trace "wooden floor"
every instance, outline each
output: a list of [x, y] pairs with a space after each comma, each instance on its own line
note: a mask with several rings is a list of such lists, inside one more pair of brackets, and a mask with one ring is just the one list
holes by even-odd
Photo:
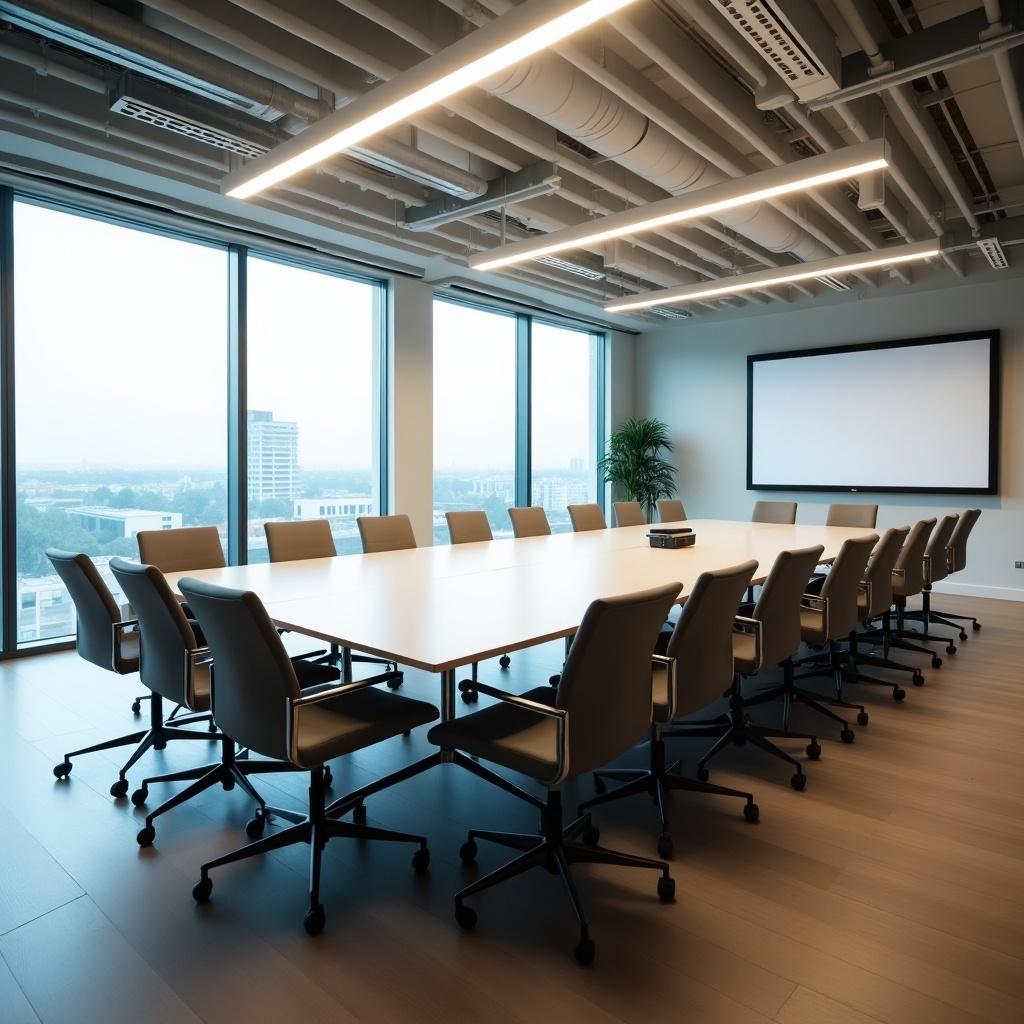
[[[659, 905], [649, 873], [585, 868], [579, 875], [598, 948], [595, 965], [581, 970], [569, 957], [576, 929], [556, 877], [531, 873], [476, 900], [480, 921], [474, 934], [461, 934], [453, 921], [451, 894], [473, 876], [456, 854], [466, 826], [530, 829], [531, 811], [455, 768], [436, 770], [377, 797], [369, 807], [371, 822], [429, 834], [433, 859], [426, 877], [412, 872], [407, 848], [334, 841], [325, 856], [326, 932], [313, 940], [302, 931], [308, 851], [301, 847], [219, 871], [211, 904], [199, 908], [189, 895], [200, 863], [240, 844], [251, 807], [239, 792], [214, 791], [160, 819], [156, 847], [140, 851], [134, 840], [142, 812], [108, 795], [118, 755], [77, 759], [70, 781], [56, 784], [50, 769], [65, 751], [132, 729], [129, 700], [139, 687], [87, 666], [69, 652], [0, 665], [0, 1020], [5, 1024], [161, 1024], [165, 1022], [523, 1022], [776, 1024], [959, 1024], [1024, 1021], [1024, 605], [971, 600], [985, 626], [900, 706], [880, 691], [866, 694], [872, 721], [849, 747], [823, 731], [824, 753], [802, 795], [790, 789], [786, 767], [745, 748], [723, 756], [712, 779], [755, 791], [762, 822], [746, 825], [735, 802], [674, 795], [676, 904]], [[643, 798], [601, 809], [602, 844], [653, 855], [654, 808]], [[337, 794], [426, 751], [422, 734], [334, 763]], [[508, 674], [489, 664], [482, 675], [524, 689], [558, 666], [558, 647], [515, 655]], [[194, 764], [194, 744], [174, 744], [144, 760], [145, 774]], [[302, 777], [276, 776], [259, 782], [270, 802], [302, 802]], [[406, 692], [436, 699], [436, 680], [409, 672]], [[504, 852], [482, 848], [479, 871], [499, 864]], [[567, 795], [569, 805], [591, 792], [587, 779]], [[958, 611], [965, 602], [944, 596], [939, 604]], [[697, 745], [678, 751], [692, 765]]]

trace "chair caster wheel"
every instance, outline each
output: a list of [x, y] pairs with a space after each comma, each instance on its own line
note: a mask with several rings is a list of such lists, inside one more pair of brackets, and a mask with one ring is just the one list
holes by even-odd
[[324, 909], [322, 905], [318, 905], [309, 910], [305, 915], [303, 921], [303, 925], [306, 932], [312, 936], [319, 935], [323, 930], [326, 918]]
[[745, 820], [749, 823], [757, 823], [759, 819], [759, 806], [755, 803], [749, 803], [744, 806], [743, 813]]
[[331, 768], [325, 765], [323, 775], [324, 785], [328, 788], [332, 787], [333, 779], [333, 774]]
[[459, 855], [463, 863], [470, 864], [476, 861], [478, 850], [477, 843], [472, 839], [468, 839], [460, 848]]
[[859, 726], [863, 727], [869, 725], [869, 717], [868, 712], [862, 711], [858, 713], [856, 721]]
[[964, 631], [959, 632], [959, 640], [964, 643], [968, 638], [968, 634]]
[[192, 891], [192, 895], [195, 901], [199, 903], [204, 904], [209, 901], [213, 886], [212, 881], [208, 878], [203, 878], [195, 884]]
[[553, 687], [557, 687], [560, 683], [561, 674], [555, 674], [550, 676], [548, 682]]
[[982, 630], [982, 624], [976, 621], [972, 625], [972, 630], [976, 632]]
[[145, 805], [148, 797], [148, 788], [144, 785], [131, 793], [131, 802], [134, 806], [139, 807]]
[[499, 664], [502, 670], [506, 670], [510, 667], [510, 657], [507, 655], [503, 655], [499, 660]]
[[461, 694], [462, 701], [467, 704], [473, 704], [478, 702], [479, 694], [474, 690], [463, 690]]
[[822, 749], [820, 745], [815, 740], [806, 747], [805, 753], [810, 760], [819, 760], [821, 755]]
[[602, 777], [596, 773], [593, 775], [593, 781], [595, 792], [598, 794], [602, 794], [606, 792], [607, 786]]
[[956, 655], [957, 651], [957, 647], [951, 641], [946, 648], [946, 653], [950, 655]]
[[422, 872], [426, 871], [430, 863], [430, 852], [428, 848], [424, 846], [416, 851], [412, 859], [412, 867], [418, 872]]
[[791, 778], [791, 785], [794, 790], [801, 792], [806, 789], [807, 776], [802, 773], [796, 773]]
[[588, 966], [592, 964], [594, 960], [596, 952], [596, 948], [594, 942], [588, 938], [581, 938], [574, 948], [573, 953], [574, 958], [579, 965], [584, 966]]
[[901, 688], [897, 687], [893, 693], [893, 699], [898, 702], [903, 701], [906, 696], [906, 692]]
[[404, 673], [398, 672], [393, 679], [389, 680], [386, 684], [390, 690], [395, 690], [401, 687], [404, 681]]
[[228, 776], [223, 780], [222, 785], [223, 790], [227, 792], [234, 789], [236, 784], [234, 778]]
[[359, 802], [352, 810], [353, 822], [357, 824], [365, 824], [367, 819], [367, 812], [364, 804]]
[[599, 828], [591, 824], [584, 829], [581, 835], [581, 841], [588, 846], [596, 846], [600, 840], [600, 832]]
[[211, 719], [208, 724], [207, 729], [208, 733], [216, 733], [217, 729], [216, 723]]
[[696, 776], [699, 781], [703, 782], [707, 782], [709, 778], [709, 773], [708, 769], [704, 767], [697, 768]]
[[913, 685], [918, 686], [924, 685], [925, 679], [922, 673], [918, 672], [915, 672], [912, 678]]
[[139, 715], [141, 711], [141, 705], [140, 701], [136, 700], [131, 705], [132, 714]]
[[53, 767], [53, 775], [59, 780], [66, 779], [70, 774], [72, 770], [72, 763], [66, 760]]
[[113, 784], [112, 784], [109, 791], [111, 796], [117, 799], [123, 798], [127, 795], [128, 789], [128, 783], [127, 779], [120, 779]]
[[245, 828], [246, 835], [253, 840], [257, 840], [263, 836], [267, 822], [266, 814], [258, 811], [254, 817], [247, 822]]
[[675, 880], [668, 875], [659, 877], [657, 885], [657, 893], [661, 902], [666, 903], [674, 902], [675, 898]]
[[455, 915], [456, 921], [460, 928], [465, 931], [473, 930], [477, 922], [477, 913], [471, 908], [461, 904], [457, 904], [455, 908]]
[[855, 734], [852, 729], [846, 727], [842, 729], [840, 736], [843, 743], [848, 744], [852, 744], [855, 738]]
[[156, 833], [155, 828], [151, 825], [145, 825], [137, 834], [136, 838], [139, 846], [145, 848], [151, 846], [154, 842]]
[[[666, 860], [671, 859], [673, 855], [673, 842], [670, 833], [663, 833], [658, 837], [657, 844], [657, 851], [660, 858]], [[659, 886], [659, 896], [660, 894], [660, 884]]]
[[931, 662], [932, 667], [937, 669], [941, 667], [943, 663], [942, 658], [936, 655], [932, 657]]

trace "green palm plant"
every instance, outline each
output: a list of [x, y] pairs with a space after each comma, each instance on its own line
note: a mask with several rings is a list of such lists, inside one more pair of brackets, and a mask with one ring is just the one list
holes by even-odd
[[616, 485], [632, 500], [639, 501], [648, 518], [657, 500], [675, 494], [676, 467], [666, 455], [674, 449], [666, 423], [654, 418], [637, 418], [625, 421], [612, 434], [607, 443], [607, 453], [598, 464], [606, 482]]

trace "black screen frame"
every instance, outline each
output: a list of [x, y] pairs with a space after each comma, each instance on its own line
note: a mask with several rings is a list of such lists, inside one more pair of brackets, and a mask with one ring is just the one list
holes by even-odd
[[[747, 355], [747, 433], [746, 490], [751, 491], [783, 491], [818, 492], [998, 495], [1000, 448], [1001, 338], [999, 329], [984, 330], [919, 338], [865, 343]], [[762, 484], [753, 482], [753, 381], [755, 364], [764, 361], [912, 347], [977, 340], [988, 339], [990, 356], [989, 373], [989, 445], [988, 484], [984, 487], [897, 487], [866, 484], [821, 485], [791, 484]]]

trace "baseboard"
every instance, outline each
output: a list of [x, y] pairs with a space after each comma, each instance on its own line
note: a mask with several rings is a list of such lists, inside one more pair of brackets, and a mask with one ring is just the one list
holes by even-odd
[[933, 591], [938, 594], [948, 594], [969, 597], [986, 598], [1009, 601], [1024, 602], [1024, 588], [998, 587], [959, 583], [938, 582], [933, 587]]

